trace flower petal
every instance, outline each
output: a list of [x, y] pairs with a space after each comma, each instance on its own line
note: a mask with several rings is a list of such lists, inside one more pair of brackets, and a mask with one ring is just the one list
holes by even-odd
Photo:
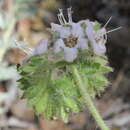
[[52, 23], [51, 24], [51, 29], [54, 31], [58, 32], [61, 38], [67, 38], [71, 33], [71, 26], [70, 28], [71, 24], [70, 26], [65, 26]]
[[56, 53], [60, 52], [63, 47], [64, 49], [65, 44], [64, 46], [64, 41], [62, 39], [58, 39], [55, 43], [53, 49], [54, 49], [54, 53]]
[[48, 41], [50, 40], [47, 39], [45, 39], [41, 41], [32, 52], [32, 56], [33, 55], [41, 54], [46, 52], [48, 48]]
[[90, 41], [94, 41], [95, 39], [93, 30], [93, 26], [91, 22], [88, 21], [87, 24], [86, 33], [88, 37], [88, 38]]
[[106, 52], [106, 49], [105, 44], [97, 44], [95, 41], [93, 44], [92, 42], [93, 49], [95, 54], [99, 56], [100, 56]]
[[83, 37], [84, 35], [83, 30], [80, 24], [78, 23], [72, 23], [72, 35], [76, 37]]
[[80, 38], [79, 37], [78, 42], [77, 44], [79, 49], [83, 50], [88, 49], [88, 40], [84, 38]]
[[75, 48], [64, 47], [64, 55], [65, 61], [69, 62], [73, 62], [76, 58], [78, 53], [78, 50]]
[[82, 24], [84, 23], [85, 24], [87, 23], [85, 22], [89, 20], [81, 20], [77, 23]]
[[97, 43], [95, 39], [93, 28], [93, 24], [90, 22], [88, 22], [87, 25], [86, 33], [88, 37], [88, 38], [90, 41], [93, 48], [95, 54], [99, 56], [100, 56], [106, 52], [106, 48], [104, 44], [100, 43]]
[[99, 42], [97, 43], [104, 44], [105, 44], [107, 40], [107, 37], [106, 30], [107, 29], [103, 28], [101, 29], [96, 33], [98, 34], [94, 36], [98, 39], [101, 39], [97, 41]]
[[61, 39], [62, 38], [66, 38], [70, 36], [71, 34], [71, 28], [69, 27], [62, 27], [60, 31], [59, 31]]

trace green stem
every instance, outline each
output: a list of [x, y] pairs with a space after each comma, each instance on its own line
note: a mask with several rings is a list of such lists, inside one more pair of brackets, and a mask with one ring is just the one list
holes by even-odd
[[73, 73], [74, 75], [78, 86], [84, 99], [87, 106], [90, 112], [94, 118], [101, 129], [102, 130], [109, 130], [109, 129], [105, 123], [104, 122], [102, 118], [94, 105], [91, 98], [89, 94], [86, 90], [82, 81], [82, 79], [76, 67], [74, 65], [73, 68]]

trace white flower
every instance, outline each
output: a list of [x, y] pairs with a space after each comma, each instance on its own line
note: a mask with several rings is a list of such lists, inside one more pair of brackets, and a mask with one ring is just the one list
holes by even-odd
[[59, 37], [54, 44], [54, 47], [53, 48], [55, 53], [57, 53], [63, 50], [64, 52], [64, 57], [65, 61], [69, 62], [73, 62], [76, 58], [78, 54], [78, 49], [83, 50], [87, 49], [88, 47], [88, 41], [84, 36], [83, 28], [81, 27], [80, 23], [74, 23], [72, 20], [72, 12], [70, 7], [68, 10], [68, 19], [69, 17], [68, 23], [65, 19], [63, 13], [63, 12], [60, 8], [60, 13], [58, 14], [58, 18], [60, 22], [61, 25], [56, 24], [52, 23], [51, 26], [51, 27], [53, 31], [58, 33], [59, 35]]
[[75, 48], [64, 47], [64, 57], [67, 62], [72, 62], [77, 56], [78, 52], [79, 51]]
[[84, 38], [79, 38], [78, 41], [78, 49], [79, 47], [82, 51], [83, 50], [88, 48], [88, 43], [87, 45], [88, 41], [88, 40]]
[[64, 41], [62, 39], [58, 39], [55, 43], [53, 48], [55, 53], [57, 53], [61, 51], [61, 48], [62, 50], [65, 46]]
[[47, 39], [45, 39], [41, 41], [32, 52], [32, 55], [43, 54], [41, 53], [46, 53], [48, 48], [48, 41], [50, 40]]
[[[32, 56], [40, 54], [46, 53], [48, 49], [48, 44], [49, 40], [47, 39], [45, 39], [41, 41], [36, 47], [37, 48], [32, 49], [28, 46], [27, 46], [25, 51], [25, 48], [21, 48], [27, 55], [23, 60], [23, 64], [26, 63], [27, 60]], [[27, 49], [28, 49], [28, 50], [27, 51]], [[29, 52], [29, 50], [30, 50], [30, 51]]]
[[51, 24], [51, 28], [54, 32], [55, 31], [59, 33], [59, 37], [63, 38], [68, 37], [71, 33], [71, 27], [69, 26], [64, 27], [64, 26], [52, 23]]
[[106, 52], [106, 49], [105, 44], [107, 39], [106, 32], [105, 28], [100, 29], [97, 31], [95, 31], [93, 27], [94, 23], [87, 21], [86, 33], [88, 38], [89, 39], [92, 46], [95, 54], [99, 56], [100, 56]]
[[47, 39], [45, 39], [40, 42], [39, 43], [33, 50], [30, 46], [29, 46], [23, 42], [14, 41], [15, 47], [19, 48], [20, 49], [26, 53], [27, 54], [27, 58], [28, 57], [39, 54], [46, 53], [48, 49], [48, 44], [49, 40]]

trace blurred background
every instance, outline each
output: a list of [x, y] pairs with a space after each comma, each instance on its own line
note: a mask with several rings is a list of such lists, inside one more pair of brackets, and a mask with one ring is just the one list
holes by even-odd
[[[15, 70], [14, 66], [21, 63], [26, 54], [18, 49], [14, 49], [13, 41], [17, 39], [25, 42], [34, 48], [39, 41], [49, 36], [49, 34], [47, 30], [52, 22], [59, 23], [57, 17], [58, 9], [63, 8], [65, 12], [67, 8], [71, 6], [74, 12], [73, 15], [73, 19], [75, 22], [84, 19], [97, 20], [104, 25], [112, 15], [112, 19], [108, 25], [106, 30], [110, 30], [121, 26], [123, 29], [108, 34], [107, 51], [107, 55], [109, 59], [110, 65], [115, 70], [107, 76], [112, 83], [107, 87], [105, 92], [101, 94], [101, 96], [96, 99], [95, 103], [101, 114], [104, 119], [111, 130], [130, 130], [130, 0], [74, 0], [0, 0], [0, 130], [98, 130], [98, 128], [90, 114], [88, 113], [87, 108], [80, 113], [71, 116], [69, 123], [65, 124], [61, 121], [45, 121], [42, 116], [38, 118], [34, 113], [32, 109], [27, 105], [27, 101], [20, 98], [23, 92], [17, 88], [17, 83], [15, 82], [18, 78], [18, 74]], [[21, 41], [21, 45], [23, 44]]]

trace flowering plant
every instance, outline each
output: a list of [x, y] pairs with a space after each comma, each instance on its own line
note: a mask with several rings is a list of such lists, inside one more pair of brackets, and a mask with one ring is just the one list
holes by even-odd
[[59, 10], [58, 18], [60, 22], [60, 25], [52, 23], [51, 26], [51, 35], [50, 39], [46, 39], [40, 42], [35, 49], [26, 49], [24, 46], [23, 50], [29, 55], [25, 59], [24, 63], [19, 69], [21, 75], [20, 84], [20, 88], [23, 89], [24, 93], [23, 97], [28, 99], [28, 103], [32, 106], [38, 115], [44, 114], [45, 119], [61, 119], [67, 122], [69, 117], [70, 113], [76, 113], [82, 110], [86, 105], [90, 112], [98, 123], [102, 130], [108, 130], [107, 126], [104, 123], [92, 102], [91, 98], [94, 98], [98, 93], [98, 95], [104, 90], [104, 86], [107, 86], [109, 82], [104, 75], [104, 74], [113, 70], [107, 65], [108, 61], [105, 55], [106, 49], [105, 45], [107, 38], [105, 26], [103, 27], [97, 22], [93, 22], [89, 20], [83, 20], [76, 23], [72, 21], [72, 12], [70, 7], [68, 10], [68, 21], [65, 20], [62, 9]]

